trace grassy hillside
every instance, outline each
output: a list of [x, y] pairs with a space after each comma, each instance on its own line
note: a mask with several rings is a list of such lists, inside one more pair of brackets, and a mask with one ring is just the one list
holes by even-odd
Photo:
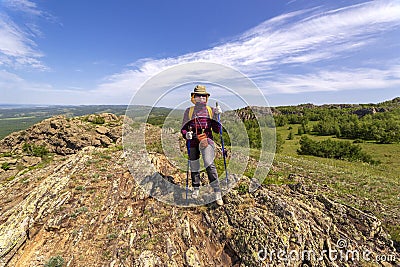
[[[299, 182], [333, 198], [340, 202], [374, 214], [383, 220], [385, 226], [400, 250], [400, 209], [400, 145], [399, 141], [400, 125], [400, 97], [392, 100], [377, 104], [343, 105], [329, 105], [317, 106], [309, 104], [304, 105], [272, 108], [275, 120], [277, 136], [282, 140], [279, 152], [275, 156], [273, 167], [265, 180], [264, 184], [295, 184]], [[307, 136], [314, 141], [331, 140], [335, 142], [344, 142], [350, 146], [358, 146], [364, 154], [368, 155], [379, 164], [370, 164], [359, 161], [351, 161], [305, 155], [299, 155], [297, 151], [300, 147], [300, 140], [302, 136]], [[248, 109], [236, 111], [242, 117], [248, 131], [249, 137], [255, 141], [260, 140], [257, 131], [249, 131], [254, 125], [249, 118]], [[155, 125], [162, 125], [162, 114], [157, 114], [156, 120], [148, 120]], [[223, 160], [219, 158], [216, 161], [218, 172], [223, 173]], [[254, 168], [249, 165], [245, 175], [251, 176]], [[257, 159], [257, 146], [253, 146], [251, 154]], [[229, 144], [229, 140], [225, 139], [225, 144]]]
[[[358, 208], [362, 210], [372, 212], [384, 221], [385, 225], [391, 234], [393, 239], [400, 244], [400, 211], [398, 207], [400, 207], [400, 143], [386, 144], [381, 144], [373, 142], [366, 142], [358, 144], [363, 150], [381, 163], [377, 165], [373, 165], [365, 163], [302, 155], [298, 155], [297, 150], [300, 146], [300, 135], [295, 134], [292, 140], [286, 140], [280, 153], [276, 154], [274, 163], [276, 170], [270, 172], [265, 182], [278, 184], [295, 182], [289, 178], [290, 174], [301, 175], [303, 183], [314, 186], [323, 192], [344, 203]], [[301, 125], [289, 125], [282, 127], [278, 127], [276, 132], [287, 138], [290, 131], [288, 128], [293, 127], [292, 131]], [[322, 136], [309, 135], [312, 139], [319, 140], [330, 139], [339, 140], [334, 136]]]
[[[277, 124], [281, 121], [281, 126], [276, 127], [276, 131], [285, 141], [281, 148], [281, 152], [276, 154], [274, 163], [275, 169], [267, 176], [266, 183], [279, 184], [297, 182], [289, 178], [294, 174], [300, 177], [302, 183], [309, 185], [341, 202], [373, 213], [383, 220], [385, 226], [400, 249], [400, 209], [400, 145], [398, 137], [400, 124], [400, 99], [396, 98], [392, 100], [377, 104], [351, 105], [338, 105], [283, 107], [277, 108], [275, 118], [279, 117]], [[326, 140], [347, 141], [358, 146], [380, 164], [374, 165], [361, 162], [353, 162], [335, 159], [304, 155], [300, 155], [296, 152], [300, 147], [300, 140], [302, 135], [306, 135], [313, 140], [318, 141]], [[351, 130], [347, 136], [343, 136], [340, 131], [349, 126]], [[390, 137], [383, 141], [382, 136]], [[387, 121], [391, 123], [390, 127], [384, 127], [388, 125]], [[342, 119], [351, 117], [350, 121]], [[330, 135], [329, 129], [334, 129]], [[329, 132], [322, 132], [327, 128]], [[340, 130], [335, 133], [335, 128]], [[353, 139], [350, 135], [354, 135]]]
[[[277, 134], [282, 140], [280, 150], [275, 156], [273, 168], [266, 178], [265, 184], [294, 184], [300, 182], [345, 204], [373, 213], [383, 220], [385, 226], [389, 231], [397, 245], [400, 248], [400, 183], [400, 145], [399, 141], [400, 125], [400, 97], [392, 100], [377, 104], [343, 105], [332, 105], [316, 106], [311, 104], [295, 106], [273, 108]], [[67, 107], [0, 109], [0, 139], [11, 132], [27, 128], [31, 125], [47, 117], [60, 114], [72, 116], [103, 112], [111, 112], [124, 115], [126, 106], [83, 106], [81, 107]], [[300, 155], [296, 152], [300, 147], [300, 138], [305, 135], [315, 141], [329, 140], [350, 142], [360, 146], [362, 151], [381, 163], [376, 165], [356, 161], [350, 161], [306, 155]], [[181, 114], [170, 114], [171, 109], [162, 108], [151, 111], [148, 122], [158, 126], [166, 124], [178, 129], [180, 125]], [[135, 114], [138, 121], [144, 121], [150, 107], [138, 107]], [[223, 169], [223, 160], [218, 158], [217, 163], [220, 174]], [[257, 148], [252, 148], [252, 154], [257, 158]], [[257, 131], [253, 131], [251, 138], [257, 139]], [[251, 166], [246, 174], [251, 176]], [[254, 124], [245, 122], [247, 126]], [[169, 116], [165, 122], [165, 116]]]

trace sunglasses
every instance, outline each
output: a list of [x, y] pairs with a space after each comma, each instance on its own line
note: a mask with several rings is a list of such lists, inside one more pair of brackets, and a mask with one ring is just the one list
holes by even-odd
[[198, 97], [206, 97], [209, 95], [205, 94], [196, 94], [193, 96]]

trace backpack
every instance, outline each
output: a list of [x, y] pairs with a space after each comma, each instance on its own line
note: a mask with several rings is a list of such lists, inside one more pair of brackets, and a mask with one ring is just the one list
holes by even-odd
[[[194, 110], [194, 106], [191, 106], [189, 110], [189, 119], [192, 119], [193, 117]], [[210, 106], [206, 106], [209, 116], [209, 118], [213, 119], [212, 118], [212, 112], [213, 114], [212, 109]]]

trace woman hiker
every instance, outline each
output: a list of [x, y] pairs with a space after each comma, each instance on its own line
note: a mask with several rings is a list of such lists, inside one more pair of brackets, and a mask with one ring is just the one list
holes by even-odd
[[200, 164], [199, 159], [201, 153], [208, 177], [209, 181], [212, 186], [215, 193], [216, 203], [221, 207], [223, 203], [221, 192], [219, 185], [218, 174], [214, 162], [214, 154], [215, 144], [213, 140], [212, 131], [216, 133], [220, 133], [220, 125], [214, 117], [222, 113], [221, 107], [212, 108], [206, 104], [210, 95], [206, 90], [206, 87], [202, 85], [197, 85], [191, 95], [191, 100], [194, 106], [187, 108], [185, 111], [182, 124], [181, 132], [187, 143], [190, 142], [190, 155], [189, 155], [191, 175], [193, 189], [192, 198], [196, 200], [199, 195], [200, 179]]

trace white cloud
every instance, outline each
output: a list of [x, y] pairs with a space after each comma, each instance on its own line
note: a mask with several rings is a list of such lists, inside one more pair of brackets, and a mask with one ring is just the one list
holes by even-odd
[[[40, 31], [36, 25], [32, 23], [28, 23], [24, 25], [19, 25], [12, 20], [5, 12], [0, 13], [0, 66], [16, 69], [21, 67], [25, 67], [40, 70], [47, 70], [47, 68], [41, 60], [43, 53], [38, 48], [34, 39], [41, 34]], [[36, 4], [29, 1], [19, 0], [8, 0], [1, 3], [1, 4], [8, 8], [27, 13], [33, 16], [40, 16], [44, 13], [36, 8]]]
[[[353, 58], [351, 65], [337, 65], [344, 59], [352, 58], [354, 52], [363, 51], [383, 43], [382, 34], [392, 32], [399, 33], [400, 25], [400, 1], [372, 1], [332, 10], [327, 10], [320, 7], [288, 13], [268, 20], [225, 43], [221, 43], [210, 49], [185, 54], [177, 57], [158, 59], [145, 58], [128, 65], [127, 69], [106, 77], [100, 81], [95, 89], [87, 91], [79, 90], [58, 90], [54, 92], [50, 85], [30, 83], [8, 72], [0, 72], [0, 79], [4, 79], [0, 84], [6, 89], [28, 88], [26, 90], [33, 90], [46, 99], [51, 99], [58, 103], [73, 103], [78, 100], [85, 104], [96, 103], [116, 103], [127, 104], [131, 96], [146, 80], [168, 68], [184, 63], [199, 62], [208, 62], [222, 64], [236, 68], [254, 80], [265, 93], [291, 93], [372, 88], [383, 88], [399, 85], [399, 65], [400, 54], [393, 55], [393, 61], [378, 68], [367, 67], [367, 61], [382, 63], [382, 59], [368, 52], [369, 58], [363, 58], [364, 62]], [[42, 61], [43, 53], [38, 49], [35, 39], [40, 34], [40, 30], [34, 24], [27, 29], [15, 23], [5, 14], [0, 14], [0, 67], [17, 68], [22, 66], [42, 70], [47, 68]], [[47, 17], [45, 13], [39, 9], [35, 3], [27, 0], [7, 0], [2, 2], [6, 7], [34, 16]], [[390, 41], [397, 44], [399, 40], [394, 35]], [[210, 72], [210, 79], [218, 79], [214, 72]], [[194, 75], [195, 72], [188, 72], [187, 75]], [[175, 76], [168, 79], [173, 80]]]
[[43, 11], [39, 10], [36, 4], [36, 3], [26, 0], [3, 0], [3, 5], [7, 6], [9, 8], [14, 10], [23, 12], [29, 14], [37, 16], [39, 16], [43, 15]]
[[[333, 10], [323, 10], [319, 7], [285, 14], [271, 19], [246, 32], [230, 42], [205, 50], [186, 54], [175, 58], [155, 59], [144, 59], [131, 64], [136, 69], [124, 71], [106, 78], [107, 81], [100, 84], [97, 90], [103, 94], [120, 92], [124, 94], [135, 91], [144, 80], [165, 69], [179, 64], [199, 61], [225, 64], [238, 69], [256, 81], [266, 93], [272, 85], [274, 92], [291, 93], [309, 91], [342, 90], [358, 88], [375, 88], [389, 86], [398, 82], [398, 75], [393, 80], [388, 73], [396, 67], [390, 66], [388, 71], [369, 69], [363, 69], [362, 62], [354, 61], [355, 66], [350, 66], [344, 71], [324, 71], [312, 66], [312, 62], [321, 64], [330, 60], [351, 57], [351, 53], [381, 42], [379, 34], [400, 29], [400, 1], [372, 1], [364, 3]], [[285, 73], [284, 68], [300, 66], [299, 71], [311, 73], [302, 75]], [[307, 70], [300, 68], [307, 65]], [[353, 74], [358, 74], [355, 80]]]
[[357, 89], [374, 89], [396, 87], [400, 86], [400, 65], [396, 65], [386, 69], [373, 69], [369, 68], [351, 69], [341, 70], [343, 71], [323, 70], [312, 74], [298, 75], [281, 75], [273, 81], [266, 81], [262, 82], [262, 86], [266, 88], [266, 94], [287, 93], [300, 93], [307, 92], [330, 91], [337, 91]]

